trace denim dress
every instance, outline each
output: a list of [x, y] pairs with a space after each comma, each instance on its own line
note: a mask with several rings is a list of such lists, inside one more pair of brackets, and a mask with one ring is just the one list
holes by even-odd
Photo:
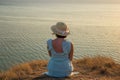
[[48, 51], [52, 52], [51, 53], [51, 58], [50, 59], [47, 67], [48, 71], [48, 76], [57, 77], [65, 77], [70, 75], [73, 70], [73, 66], [71, 61], [69, 59], [69, 55], [71, 47], [71, 42], [70, 42], [66, 40], [65, 39], [62, 43], [63, 52], [61, 53], [57, 53], [54, 49], [52, 45], [52, 39], [49, 39], [47, 42], [48, 47]]

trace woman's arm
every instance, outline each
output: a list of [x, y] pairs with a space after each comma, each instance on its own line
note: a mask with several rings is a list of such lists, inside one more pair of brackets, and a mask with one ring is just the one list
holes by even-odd
[[[48, 54], [51, 58], [51, 52], [48, 50]], [[48, 45], [47, 48], [48, 49]]]
[[48, 54], [51, 58], [51, 53], [52, 52], [48, 51]]
[[69, 58], [71, 62], [73, 58], [73, 56], [74, 48], [72, 42], [71, 45], [71, 49], [69, 54]]

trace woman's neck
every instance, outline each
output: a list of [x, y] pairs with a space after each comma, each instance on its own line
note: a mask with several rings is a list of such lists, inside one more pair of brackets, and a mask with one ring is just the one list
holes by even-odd
[[63, 38], [56, 38], [56, 40], [64, 41], [63, 40], [65, 39]]

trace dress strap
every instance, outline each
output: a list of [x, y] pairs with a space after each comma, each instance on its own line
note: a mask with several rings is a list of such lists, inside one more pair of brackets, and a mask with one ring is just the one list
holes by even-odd
[[64, 53], [70, 53], [71, 47], [71, 42], [69, 41], [65, 41], [63, 44], [63, 49]]
[[52, 45], [52, 39], [50, 39], [47, 41], [48, 51], [49, 51], [53, 48]]

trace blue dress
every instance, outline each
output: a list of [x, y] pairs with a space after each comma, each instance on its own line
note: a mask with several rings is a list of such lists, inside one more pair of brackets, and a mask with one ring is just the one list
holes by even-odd
[[68, 57], [69, 57], [69, 55], [71, 47], [71, 42], [65, 40], [65, 42], [64, 40], [62, 44], [63, 52], [61, 53], [57, 53], [54, 49], [52, 45], [52, 39], [49, 39], [47, 42], [48, 47], [48, 51], [52, 52], [51, 53], [51, 57], [48, 64], [47, 69], [48, 67], [48, 75], [47, 73], [48, 76], [57, 77], [65, 77], [70, 75], [73, 70], [73, 66], [71, 61], [70, 61]]

